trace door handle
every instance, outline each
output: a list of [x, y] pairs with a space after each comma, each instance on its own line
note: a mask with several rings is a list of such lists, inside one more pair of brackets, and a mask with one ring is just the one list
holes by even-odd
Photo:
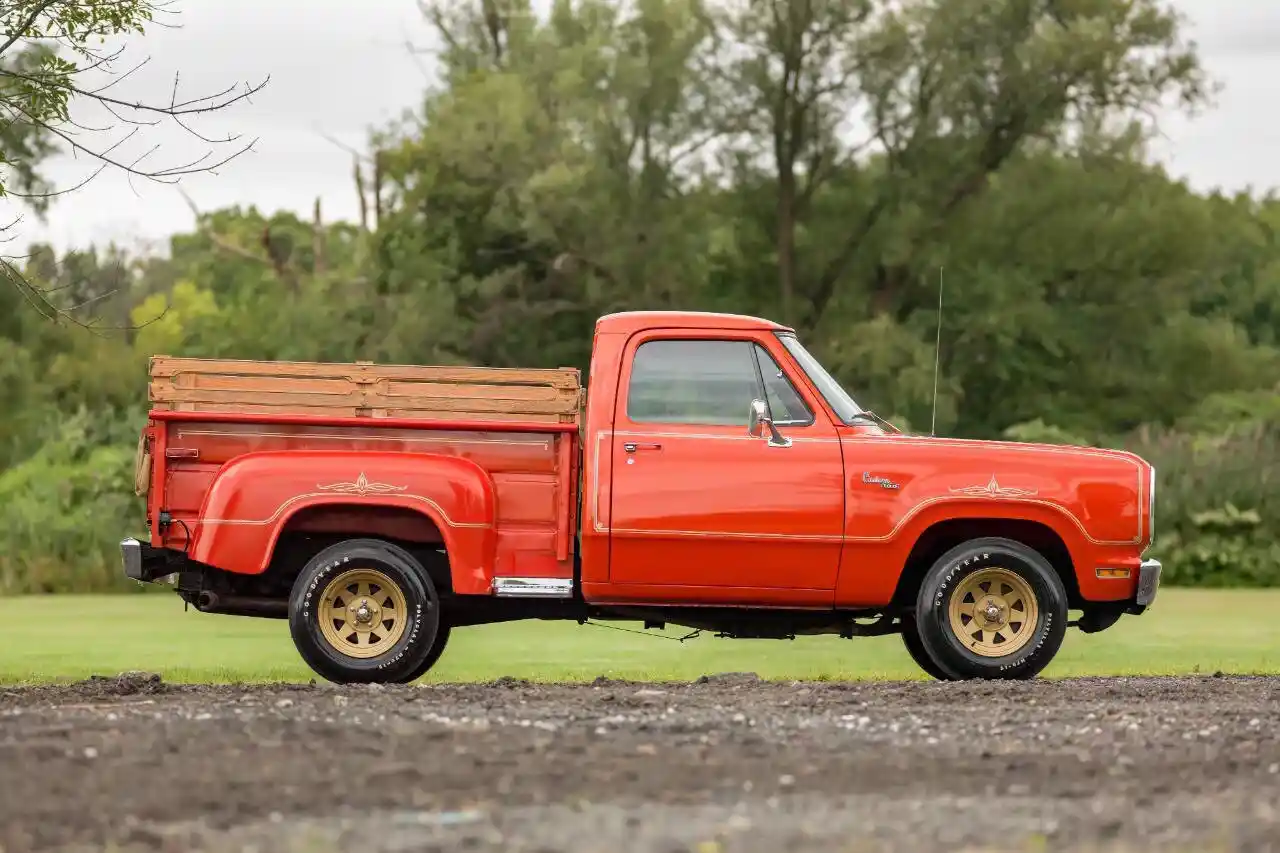
[[628, 453], [634, 453], [638, 450], [662, 450], [662, 445], [658, 443], [642, 443], [628, 442], [623, 445], [624, 451]]

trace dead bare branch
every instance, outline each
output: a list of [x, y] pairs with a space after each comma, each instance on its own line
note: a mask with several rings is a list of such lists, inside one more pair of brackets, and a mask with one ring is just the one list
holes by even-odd
[[197, 230], [209, 239], [212, 244], [223, 251], [241, 258], [268, 266], [273, 266], [270, 258], [254, 252], [214, 231], [205, 221], [203, 215], [192, 199], [180, 186], [177, 190], [195, 218]]

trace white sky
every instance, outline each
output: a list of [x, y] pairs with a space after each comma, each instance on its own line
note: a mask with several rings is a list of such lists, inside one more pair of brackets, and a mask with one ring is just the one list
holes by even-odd
[[[234, 204], [255, 205], [262, 210], [291, 209], [307, 215], [319, 195], [327, 219], [356, 217], [351, 155], [324, 136], [363, 149], [369, 131], [417, 105], [427, 82], [422, 60], [410, 56], [406, 43], [426, 44], [426, 31], [414, 0], [178, 0], [178, 28], [155, 29], [125, 53], [126, 66], [149, 56], [149, 64], [115, 90], [119, 95], [153, 101], [166, 99], [175, 73], [181, 71], [181, 93], [189, 97], [271, 75], [270, 85], [253, 100], [198, 124], [206, 135], [242, 134], [245, 140], [259, 138], [255, 149], [214, 174], [184, 177], [182, 187], [205, 210]], [[1193, 21], [1192, 31], [1211, 74], [1225, 86], [1213, 109], [1189, 121], [1177, 116], [1166, 119], [1158, 154], [1175, 175], [1186, 177], [1198, 188], [1280, 189], [1280, 3], [1273, 0], [1173, 0]], [[42, 238], [62, 247], [113, 240], [127, 247], [161, 243], [168, 234], [191, 227], [192, 215], [176, 189], [105, 172], [88, 185], [55, 202], [44, 224], [28, 213], [20, 226], [23, 243]], [[144, 142], [131, 147], [134, 156], [159, 143], [155, 164], [172, 165], [200, 154], [209, 147], [176, 128], [147, 128]], [[60, 187], [74, 185], [94, 169], [88, 161], [62, 157], [48, 170]], [[84, 123], [101, 123], [102, 115], [80, 117]]]

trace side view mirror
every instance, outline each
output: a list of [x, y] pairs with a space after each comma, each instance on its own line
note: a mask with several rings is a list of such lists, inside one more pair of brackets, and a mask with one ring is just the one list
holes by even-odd
[[748, 434], [753, 437], [760, 438], [764, 437], [767, 430], [769, 436], [768, 445], [772, 447], [789, 447], [792, 443], [790, 439], [783, 436], [774, 424], [770, 416], [767, 404], [764, 400], [755, 399], [750, 403], [748, 423]]

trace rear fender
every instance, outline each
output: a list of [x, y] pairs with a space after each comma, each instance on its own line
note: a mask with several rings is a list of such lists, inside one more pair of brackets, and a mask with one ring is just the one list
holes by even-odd
[[470, 460], [449, 456], [395, 452], [287, 451], [248, 453], [224, 464], [206, 494], [190, 551], [191, 559], [237, 574], [261, 574], [270, 564], [275, 545], [291, 518], [304, 509], [325, 506], [385, 507], [411, 510], [429, 519], [438, 529], [449, 557], [454, 591], [461, 594], [489, 594], [496, 549], [494, 485], [486, 471]]

